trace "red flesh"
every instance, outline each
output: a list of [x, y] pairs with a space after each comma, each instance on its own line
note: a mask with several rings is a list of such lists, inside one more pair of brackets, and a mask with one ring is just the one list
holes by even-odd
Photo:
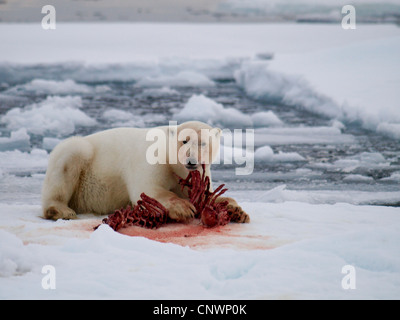
[[[224, 225], [230, 222], [230, 217], [227, 211], [228, 202], [224, 201], [216, 202], [219, 197], [228, 190], [223, 189], [224, 185], [220, 185], [214, 192], [210, 192], [210, 181], [209, 177], [205, 175], [205, 167], [203, 164], [203, 174], [201, 175], [199, 171], [191, 171], [188, 175], [186, 179], [179, 178], [179, 183], [182, 187], [182, 191], [186, 186], [188, 190], [189, 201], [196, 207], [196, 213], [195, 217], [200, 219], [204, 226], [208, 227], [212, 227], [220, 225]], [[152, 229], [157, 228], [167, 223], [168, 217], [168, 210], [160, 203], [155, 199], [148, 196], [142, 192], [141, 198], [134, 207], [129, 206], [117, 210], [102, 221], [116, 231], [124, 227], [133, 226], [139, 226]]]

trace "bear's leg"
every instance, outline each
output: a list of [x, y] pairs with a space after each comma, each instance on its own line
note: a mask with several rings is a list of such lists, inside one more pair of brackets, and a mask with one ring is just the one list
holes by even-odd
[[79, 180], [83, 171], [88, 165], [89, 161], [93, 155], [93, 148], [89, 143], [81, 138], [71, 138], [61, 143], [54, 149], [49, 158], [49, 162], [42, 190], [42, 205], [44, 218], [53, 220], [62, 219], [72, 219], [76, 218], [76, 213], [68, 204], [72, 196], [77, 190], [79, 186]]

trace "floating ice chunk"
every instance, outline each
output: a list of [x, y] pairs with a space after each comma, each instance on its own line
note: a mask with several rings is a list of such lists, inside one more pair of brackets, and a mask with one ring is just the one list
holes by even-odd
[[357, 169], [359, 167], [360, 163], [360, 161], [355, 159], [341, 159], [336, 161], [332, 164], [325, 164], [325, 163], [317, 165], [317, 167], [337, 168], [339, 168], [344, 172], [348, 173], [353, 171]]
[[0, 152], [0, 166], [4, 173], [32, 172], [37, 171], [44, 171], [47, 167], [48, 159], [48, 155], [46, 151], [41, 149], [34, 149], [30, 152], [23, 152], [19, 150], [9, 151]]
[[229, 127], [241, 128], [258, 127], [271, 127], [280, 126], [284, 123], [271, 111], [257, 112], [251, 115], [245, 114], [238, 110], [233, 108], [226, 108], [221, 104], [203, 95], [193, 95], [185, 105], [183, 109], [179, 110], [174, 114], [174, 118], [179, 121], [196, 120], [206, 122], [212, 125], [219, 125]]
[[248, 150], [243, 149], [238, 147], [234, 147], [226, 145], [221, 145], [220, 147], [220, 151], [213, 163], [216, 164], [235, 164], [235, 161], [242, 158], [246, 156], [247, 160], [248, 161], [252, 161], [253, 158], [254, 160], [254, 153]]
[[305, 161], [305, 158], [295, 152], [285, 153], [280, 151], [276, 154], [275, 154], [270, 146], [265, 146], [258, 148], [255, 152], [254, 157], [255, 161], [260, 162], [288, 162]]
[[275, 115], [272, 111], [268, 111], [266, 112], [257, 112], [251, 115], [251, 118], [253, 122], [253, 126], [256, 127], [263, 127], [276, 126], [280, 126], [284, 123], [279, 119], [279, 117]]
[[[164, 114], [160, 114], [148, 113], [146, 114], [140, 116], [140, 117], [143, 122], [143, 126], [149, 124], [153, 125], [155, 123], [163, 124], [167, 123], [167, 116]], [[140, 125], [135, 125], [138, 126]]]
[[347, 127], [340, 121], [336, 120], [332, 120], [331, 122], [331, 126], [338, 129], [343, 130]]
[[383, 164], [387, 163], [387, 162], [382, 154], [378, 152], [371, 152], [373, 153], [367, 152], [362, 152], [362, 153], [353, 157], [353, 159], [359, 160], [361, 164]]
[[274, 154], [274, 153], [271, 147], [269, 146], [259, 147], [255, 152], [255, 160], [260, 161], [265, 161], [272, 158]]
[[386, 161], [382, 154], [377, 152], [370, 153], [368, 152], [363, 152], [361, 153], [344, 159], [340, 159], [334, 162], [334, 166], [342, 168], [351, 168], [366, 167], [389, 166], [390, 162]]
[[217, 110], [217, 116], [216, 114], [217, 123], [219, 123], [224, 126], [230, 127], [243, 128], [252, 127], [253, 123], [250, 116], [245, 114], [244, 114], [238, 110], [233, 108], [222, 108], [224, 109]]
[[352, 191], [348, 190], [344, 192], [340, 190], [291, 190], [286, 187], [286, 185], [281, 185], [279, 186], [267, 191], [254, 191], [251, 201], [256, 201], [280, 203], [288, 201], [293, 201], [312, 204], [327, 204], [344, 203], [356, 205], [386, 205], [390, 203], [398, 203], [400, 195], [400, 191], [388, 192], [372, 192], [356, 190]]
[[70, 93], [88, 93], [92, 90], [86, 85], [78, 84], [74, 81], [69, 79], [62, 81], [47, 80], [41, 79], [35, 79], [30, 82], [19, 87], [29, 91], [34, 91], [37, 93], [63, 94]]
[[273, 163], [280, 162], [290, 162], [305, 161], [305, 158], [297, 153], [293, 152], [285, 153], [280, 151], [275, 154], [270, 146], [265, 146], [258, 148], [255, 152], [251, 152], [251, 150], [246, 150], [241, 148], [224, 145], [221, 145], [219, 154], [214, 163], [232, 164], [235, 163], [235, 159], [239, 159], [245, 156], [247, 161], [264, 162], [269, 162]]
[[149, 97], [171, 96], [175, 95], [179, 95], [179, 92], [166, 86], [165, 86], [161, 88], [150, 88], [143, 90], [143, 92], [141, 94], [142, 96]]
[[45, 150], [50, 151], [54, 149], [56, 145], [60, 143], [61, 141], [61, 139], [54, 138], [48, 137], [46, 137], [43, 139], [42, 146]]
[[330, 144], [334, 145], [341, 144], [352, 144], [356, 142], [354, 136], [341, 133], [341, 130], [335, 127], [294, 127], [296, 128], [288, 127], [283, 127], [281, 128], [263, 128], [255, 129], [255, 146], [272, 145], [281, 145], [304, 144]]
[[390, 161], [386, 160], [382, 154], [377, 152], [369, 153], [371, 152], [362, 152], [362, 153], [335, 161], [331, 164], [327, 163], [322, 163], [314, 165], [316, 167], [331, 169], [335, 170], [339, 169], [343, 172], [348, 173], [352, 172], [360, 168], [374, 169], [385, 168], [390, 167]]
[[203, 74], [197, 72], [187, 71], [182, 71], [174, 75], [162, 75], [149, 77], [145, 77], [139, 80], [134, 86], [141, 87], [161, 87], [165, 86], [180, 87], [206, 87], [213, 86], [216, 84]]
[[0, 151], [13, 150], [19, 149], [20, 150], [29, 150], [30, 148], [30, 137], [27, 132], [26, 128], [22, 128], [16, 131], [12, 131], [10, 136], [9, 138], [5, 137], [0, 137]]
[[351, 174], [343, 178], [343, 181], [348, 182], [361, 183], [372, 182], [375, 180], [371, 177], [370, 177], [358, 174]]
[[273, 159], [273, 161], [278, 162], [289, 162], [306, 161], [306, 159], [299, 154], [295, 152], [291, 152], [287, 153], [280, 151], [276, 154], [274, 154]]
[[141, 117], [136, 116], [131, 113], [127, 111], [112, 108], [107, 110], [103, 113], [102, 118], [110, 122], [113, 127], [143, 127], [146, 125]]
[[205, 122], [211, 125], [217, 125], [247, 127], [252, 127], [253, 122], [250, 116], [244, 114], [237, 109], [229, 108], [224, 108], [224, 106], [203, 95], [193, 95], [181, 110], [174, 114], [173, 118], [179, 121], [196, 120]]
[[12, 93], [22, 91], [30, 91], [34, 92], [38, 94], [51, 94], [55, 95], [70, 94], [86, 93], [99, 92], [99, 93], [104, 92], [111, 90], [107, 85], [101, 85], [93, 87], [83, 84], [78, 84], [73, 80], [69, 79], [61, 81], [50, 80], [42, 79], [34, 79], [28, 83], [21, 85], [16, 86], [7, 90], [7, 93]]
[[102, 116], [103, 118], [112, 121], [121, 121], [134, 118], [132, 113], [122, 110], [114, 109], [109, 109], [105, 111]]
[[396, 182], [400, 182], [400, 171], [398, 171], [393, 173], [392, 173], [390, 177], [388, 177], [380, 179], [380, 181]]
[[32, 104], [23, 108], [14, 108], [8, 111], [5, 115], [1, 117], [0, 122], [5, 123], [8, 128], [12, 130], [18, 129], [22, 127], [26, 129], [28, 132], [39, 135], [44, 135], [45, 133], [59, 137], [71, 134], [75, 131], [75, 126], [92, 126], [96, 124], [96, 121], [88, 116], [78, 108], [82, 107], [82, 101], [80, 97], [76, 97], [68, 96], [64, 97], [52, 96], [39, 103]]
[[395, 124], [383, 122], [384, 123], [380, 123], [377, 128], [377, 132], [385, 135], [390, 137], [394, 139], [400, 139], [400, 123], [397, 123]]

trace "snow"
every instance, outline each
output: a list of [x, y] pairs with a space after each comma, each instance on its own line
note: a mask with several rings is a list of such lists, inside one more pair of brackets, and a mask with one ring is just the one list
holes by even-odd
[[[96, 84], [103, 81], [133, 81], [129, 86], [143, 96], [177, 95], [183, 86], [195, 86], [197, 94], [188, 96], [183, 107], [172, 114], [174, 120], [198, 119], [220, 127], [255, 128], [255, 151], [247, 155], [257, 163], [284, 165], [304, 162], [307, 156], [294, 152], [275, 151], [276, 146], [327, 145], [333, 148], [358, 146], [356, 137], [342, 130], [358, 122], [364, 128], [384, 134], [393, 139], [399, 139], [399, 28], [387, 25], [360, 25], [355, 32], [333, 25], [251, 24], [242, 25], [122, 24], [59, 24], [54, 34], [37, 27], [21, 24], [0, 24], [0, 66], [13, 81], [24, 84], [7, 87], [0, 78], [2, 106], [16, 100], [19, 105], [0, 115], [0, 123], [7, 133], [0, 136], [0, 299], [235, 299], [400, 299], [400, 212], [398, 207], [384, 206], [399, 202], [400, 192], [395, 189], [400, 180], [399, 166], [392, 163], [386, 152], [362, 152], [327, 163], [309, 163], [307, 167], [287, 172], [254, 172], [267, 177], [265, 181], [278, 181], [285, 175], [309, 181], [321, 174], [316, 168], [331, 172], [351, 173], [341, 179], [337, 190], [292, 190], [283, 185], [260, 190], [228, 191], [250, 215], [252, 223], [244, 225], [231, 224], [200, 237], [183, 237], [181, 245], [115, 233], [105, 225], [93, 231], [103, 218], [86, 214], [73, 221], [48, 221], [41, 218], [40, 194], [50, 150], [65, 137], [74, 133], [77, 127], [93, 127], [98, 122], [86, 113], [78, 93], [105, 92], [111, 88]], [[234, 80], [250, 98], [318, 114], [327, 119], [327, 125], [291, 127], [271, 111], [241, 112], [216, 97], [203, 94], [204, 86], [216, 87], [225, 78]], [[137, 116], [134, 110], [107, 109], [99, 115], [99, 121], [111, 126], [145, 126], [150, 117], [166, 123], [169, 119], [165, 114]], [[65, 73], [57, 71], [57, 80], [29, 76], [29, 67], [38, 63], [50, 63], [76, 66]], [[339, 190], [343, 186], [372, 183], [377, 180], [388, 181], [390, 191]], [[44, 265], [55, 266], [57, 286], [55, 290], [44, 290], [41, 285]], [[356, 271], [356, 290], [342, 289], [342, 267], [352, 264]], [[219, 158], [243, 156], [243, 149], [223, 144]], [[25, 104], [30, 91], [40, 92], [47, 97], [33, 104]], [[370, 177], [367, 171], [381, 168], [391, 169], [388, 177]], [[27, 67], [28, 80], [21, 82], [19, 70]], [[39, 139], [39, 148], [30, 148], [32, 139]], [[96, 86], [90, 86], [84, 81], [95, 82]]]
[[177, 74], [173, 75], [164, 75], [153, 77], [145, 77], [139, 80], [134, 86], [141, 87], [160, 87], [164, 86], [183, 87], [196, 86], [194, 87], [215, 86], [214, 82], [204, 75], [200, 73], [189, 71], [182, 71]]
[[[380, 132], [396, 139], [399, 137], [400, 111], [398, 103], [400, 97], [395, 89], [399, 84], [398, 72], [392, 66], [400, 53], [400, 36], [380, 41], [376, 40], [370, 43], [355, 45], [349, 45], [342, 48], [328, 49], [311, 52], [282, 55], [271, 61], [255, 60], [244, 63], [235, 73], [237, 83], [244, 88], [247, 94], [256, 99], [272, 101], [286, 104], [295, 108], [301, 108], [314, 113], [344, 122], [360, 122], [364, 128]], [[384, 52], [385, 56], [376, 61], [377, 47]], [[356, 60], [358, 56], [362, 56], [363, 60]], [[353, 52], [350, 57], [347, 52]], [[377, 108], [380, 104], [384, 108]]]
[[263, 127], [278, 126], [282, 126], [283, 122], [279, 119], [279, 117], [275, 115], [272, 111], [268, 111], [264, 112], [258, 112], [251, 114], [251, 117], [253, 124], [254, 127]]
[[144, 91], [140, 94], [145, 97], [150, 96], [155, 96], [155, 97], [159, 96], [163, 96], [167, 95], [171, 96], [179, 94], [177, 90], [172, 89], [167, 86], [163, 86], [162, 88], [151, 88], [143, 90]]
[[382, 178], [382, 180], [387, 181], [392, 181], [398, 183], [396, 182], [400, 182], [400, 171], [396, 172], [395, 172], [390, 175], [390, 177]]
[[[264, 191], [253, 191], [251, 199], [256, 199], [254, 201], [279, 203], [292, 202], [298, 202], [317, 205], [328, 204], [334, 204], [347, 203], [355, 206], [378, 205], [385, 205], [385, 204], [398, 201], [400, 195], [400, 191], [384, 192], [375, 192], [373, 193], [365, 191], [351, 191], [347, 190], [346, 192], [341, 191], [323, 190], [293, 190], [287, 189], [286, 185], [281, 185], [270, 190]], [[234, 193], [237, 199], [250, 200], [243, 195], [244, 194]], [[299, 174], [299, 179], [302, 177]], [[376, 208], [378, 213], [380, 211]]]
[[300, 155], [296, 152], [286, 153], [280, 151], [276, 154], [275, 154], [270, 146], [264, 146], [259, 148], [255, 150], [254, 157], [255, 161], [264, 162], [286, 162], [301, 161], [305, 161], [305, 158]]
[[13, 131], [11, 132], [10, 137], [0, 137], [0, 151], [13, 150], [17, 149], [22, 150], [26, 150], [30, 149], [30, 137], [27, 132], [28, 131], [24, 128], [20, 128], [19, 130]]
[[10, 110], [4, 115], [0, 116], [0, 123], [4, 123], [10, 130], [16, 130], [20, 128], [24, 128], [30, 133], [42, 135], [49, 133], [53, 134], [59, 137], [73, 133], [76, 126], [92, 126], [96, 124], [96, 121], [88, 116], [79, 109], [82, 105], [82, 101], [80, 97], [72, 96], [67, 96], [63, 97], [57, 96], [49, 96], [44, 101], [27, 106], [23, 108], [14, 108]]
[[174, 114], [174, 119], [179, 121], [196, 120], [205, 122], [211, 125], [237, 125], [245, 127], [247, 126], [251, 126], [252, 122], [250, 116], [244, 114], [236, 109], [230, 108], [226, 108], [221, 104], [203, 95], [193, 95], [181, 110]]
[[[325, 205], [314, 205], [296, 202], [287, 202], [280, 204], [253, 202], [244, 202], [243, 207], [252, 214], [253, 224], [232, 227], [239, 241], [256, 241], [260, 237], [271, 249], [242, 250], [220, 247], [195, 250], [177, 245], [161, 243], [140, 237], [130, 237], [114, 232], [104, 224], [94, 232], [89, 229], [100, 220], [90, 217], [74, 221], [45, 222], [38, 217], [40, 210], [38, 205], [27, 206], [1, 205], [0, 260], [0, 298], [37, 299], [94, 299], [99, 298], [120, 299], [186, 299], [190, 297], [196, 299], [310, 299], [316, 297], [324, 299], [348, 299], [395, 298], [399, 296], [399, 284], [400, 261], [397, 252], [400, 238], [398, 230], [399, 221], [398, 208], [359, 207], [347, 204]], [[344, 275], [340, 272], [345, 265], [354, 265], [356, 272], [356, 290], [344, 290], [340, 284]], [[53, 265], [56, 271], [56, 290], [44, 290], [40, 285], [44, 276], [41, 272], [43, 265]], [[365, 246], [366, 241], [371, 245]]]
[[0, 166], [4, 173], [13, 173], [29, 171], [34, 171], [45, 170], [47, 167], [47, 163], [48, 155], [46, 151], [42, 149], [34, 149], [29, 152], [22, 152], [19, 150], [10, 151], [6, 151], [0, 152]]
[[[315, 98], [319, 100], [322, 95], [329, 98], [329, 104], [323, 104], [319, 107], [311, 101], [306, 104], [311, 112], [316, 106], [318, 110], [313, 110], [347, 122], [360, 122], [364, 128], [380, 132], [398, 140], [399, 135], [400, 113], [399, 103], [400, 99], [400, 94], [397, 89], [400, 83], [397, 59], [400, 54], [400, 35], [390, 36], [383, 34], [381, 39], [372, 40], [344, 45], [334, 48], [325, 49], [293, 55], [281, 55], [271, 62], [269, 68], [272, 73], [287, 74], [287, 78], [300, 75], [307, 80], [308, 85], [315, 93], [306, 94], [305, 99]], [[296, 98], [293, 102], [297, 102]]]
[[[16, 86], [11, 88], [6, 91], [7, 94], [14, 93], [21, 91], [34, 91], [38, 93], [59, 95], [62, 94], [85, 93], [90, 93], [93, 89], [88, 86], [83, 84], [79, 84], [74, 81], [69, 79], [62, 81], [57, 81], [41, 79], [34, 79], [28, 83], [21, 85]], [[102, 85], [94, 87], [95, 92], [104, 92], [110, 90], [109, 86]]]
[[108, 109], [103, 113], [102, 118], [109, 122], [110, 122], [113, 127], [143, 127], [146, 125], [141, 117], [138, 117], [127, 111], [120, 110], [116, 109]]
[[259, 61], [255, 60], [244, 63], [240, 69], [235, 72], [236, 82], [243, 87], [247, 94], [256, 99], [266, 100], [280, 102], [293, 106], [301, 105], [305, 109], [309, 111], [330, 117], [336, 117], [340, 116], [340, 109], [329, 97], [315, 93], [306, 80], [299, 76], [287, 75], [269, 70], [269, 66], [270, 62], [266, 61]]
[[[345, 14], [342, 13], [342, 8], [350, 3], [344, 0], [333, 0], [321, 2], [313, 0], [226, 0], [220, 2], [217, 7], [217, 12], [228, 15], [231, 14], [241, 17], [263, 18], [264, 21], [284, 21], [287, 19], [297, 21], [322, 21], [340, 24]], [[376, 23], [383, 22], [396, 22], [396, 15], [399, 11], [399, 0], [388, 0], [384, 1], [372, 0], [356, 0], [351, 2], [351, 5], [355, 7], [356, 13], [357, 23], [362, 22]]]
[[274, 153], [273, 149], [269, 146], [265, 146], [258, 148], [253, 152], [245, 148], [243, 149], [238, 147], [227, 145], [222, 144], [220, 148], [220, 152], [216, 158], [213, 163], [216, 164], [222, 163], [225, 164], [232, 164], [237, 162], [241, 159], [246, 159], [247, 162], [253, 162], [282, 163], [290, 162], [305, 161], [305, 158], [295, 152], [289, 152], [287, 153], [280, 151], [278, 153]]
[[357, 174], [348, 174], [343, 180], [343, 181], [350, 182], [355, 182], [353, 183], [362, 182], [370, 182], [375, 180], [371, 177], [368, 177], [363, 175]]
[[[74, 73], [68, 76], [88, 80], [87, 70], [95, 71], [101, 64], [112, 63], [109, 67], [98, 72], [91, 72], [90, 80], [111, 79], [137, 79], [137, 85], [152, 86], [213, 85], [213, 78], [235, 75], [237, 81], [249, 95], [257, 99], [274, 100], [346, 123], [360, 122], [364, 128], [380, 132], [398, 140], [400, 119], [398, 102], [400, 98], [398, 88], [400, 80], [397, 59], [400, 53], [400, 33], [398, 27], [391, 25], [358, 25], [357, 30], [343, 30], [340, 25], [274, 24], [219, 25], [145, 24], [89, 24], [85, 25], [60, 23], [54, 33], [45, 32], [39, 28], [31, 28], [29, 33], [23, 31], [31, 25], [2, 24], [0, 35], [1, 46], [0, 61], [14, 64], [75, 62], [84, 61]], [[52, 91], [62, 90], [62, 83], [79, 90], [86, 88], [73, 79], [66, 79], [60, 82], [49, 83]], [[43, 87], [43, 79], [35, 79], [28, 86]], [[273, 60], [257, 59], [266, 52], [273, 53]], [[103, 46], [103, 40], [107, 41], [108, 46]], [[50, 50], [47, 43], [52, 43]], [[85, 43], [92, 43], [86, 48]], [[34, 37], [35, 46], [31, 41]]]
[[391, 165], [390, 161], [386, 160], [381, 153], [373, 152], [374, 153], [366, 152], [362, 152], [362, 153], [349, 157], [337, 160], [332, 163], [321, 163], [313, 165], [316, 166], [334, 170], [338, 169], [344, 172], [349, 173], [361, 168], [367, 169], [373, 169], [373, 168], [377, 169], [381, 168], [390, 167]]
[[235, 127], [239, 128], [252, 127], [279, 126], [283, 124], [281, 120], [271, 111], [263, 112], [257, 112], [250, 115], [243, 113], [236, 109], [223, 107], [223, 104], [217, 102], [201, 94], [202, 95], [192, 95], [182, 109], [177, 111], [174, 115], [174, 119], [181, 121], [196, 120], [205, 122], [211, 125], [219, 125], [225, 127]]
[[400, 140], [400, 124], [398, 123], [393, 123], [381, 122], [377, 127], [377, 132], [381, 133], [387, 136], [397, 140]]
[[342, 134], [341, 130], [333, 126], [331, 127], [294, 127], [272, 128], [261, 128], [255, 129], [255, 146], [270, 145], [299, 144], [309, 144], [313, 145], [320, 144], [330, 144], [334, 145], [347, 143], [351, 144], [355, 142], [355, 137], [347, 134]]
[[61, 139], [49, 137], [45, 137], [44, 139], [43, 137], [42, 145], [43, 149], [48, 150], [46, 151], [51, 151], [57, 144], [61, 142]]

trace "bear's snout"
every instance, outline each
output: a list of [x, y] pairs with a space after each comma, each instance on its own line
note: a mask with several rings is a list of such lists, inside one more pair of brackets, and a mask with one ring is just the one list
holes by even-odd
[[197, 170], [198, 166], [198, 160], [195, 158], [188, 158], [186, 159], [186, 163], [185, 167], [189, 170]]

